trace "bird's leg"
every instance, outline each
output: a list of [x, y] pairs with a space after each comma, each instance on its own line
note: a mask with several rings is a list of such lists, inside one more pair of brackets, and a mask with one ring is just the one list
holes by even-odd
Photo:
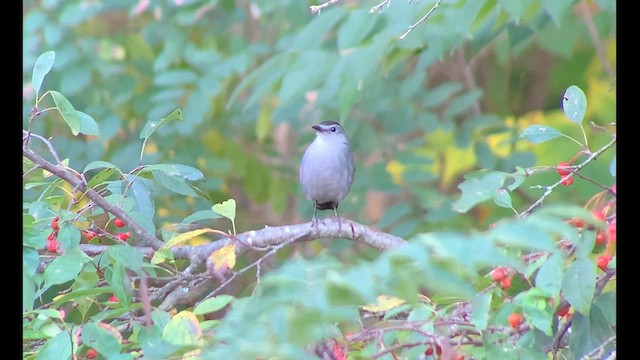
[[313, 215], [312, 220], [311, 222], [313, 227], [315, 227], [317, 233], [318, 231], [318, 218], [316, 217], [317, 205], [317, 204], [314, 200], [313, 205]]
[[333, 210], [334, 208], [334, 213], [339, 225], [339, 234], [341, 231], [341, 221], [339, 217], [338, 218], [337, 207], [337, 203], [332, 202]]

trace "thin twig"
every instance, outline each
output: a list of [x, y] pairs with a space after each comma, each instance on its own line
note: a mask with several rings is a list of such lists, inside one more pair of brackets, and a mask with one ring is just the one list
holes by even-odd
[[554, 184], [549, 186], [543, 187], [538, 186], [533, 188], [544, 188], [545, 191], [541, 197], [532, 204], [525, 210], [517, 216], [521, 218], [526, 216], [530, 214], [533, 210], [535, 208], [541, 205], [546, 198], [546, 197], [550, 195], [554, 188], [558, 186], [563, 182], [565, 178], [573, 176], [577, 172], [584, 167], [589, 163], [594, 160], [601, 154], [607, 150], [615, 144], [617, 137], [614, 136], [612, 140], [607, 144], [597, 151], [593, 153], [583, 162], [571, 170], [571, 173], [565, 176]]
[[427, 20], [428, 18], [433, 12], [440, 4], [443, 0], [439, 0], [423, 17], [414, 24], [410, 26], [409, 27], [399, 38], [401, 40], [405, 38], [411, 31], [421, 23]]
[[373, 6], [370, 10], [369, 13], [377, 12], [381, 12], [382, 11], [382, 7], [387, 6], [387, 9], [391, 4], [391, 0], [383, 0], [382, 2], [377, 5]]
[[310, 9], [313, 14], [319, 15], [322, 9], [331, 5], [338, 2], [340, 0], [329, 0], [319, 5], [314, 5], [310, 6]]
[[62, 163], [55, 149], [49, 140], [45, 138], [42, 136], [32, 133], [28, 132], [25, 130], [23, 130], [23, 134], [25, 135], [25, 144], [28, 144], [28, 138], [33, 137], [34, 137], [42, 141], [46, 144], [49, 149], [50, 153], [52, 154], [55, 159], [58, 166], [62, 165]]

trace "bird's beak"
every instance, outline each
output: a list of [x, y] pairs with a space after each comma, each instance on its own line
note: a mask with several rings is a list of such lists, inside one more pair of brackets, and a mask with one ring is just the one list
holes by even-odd
[[313, 125], [312, 128], [318, 132], [322, 132], [322, 130], [321, 126], [317, 125]]

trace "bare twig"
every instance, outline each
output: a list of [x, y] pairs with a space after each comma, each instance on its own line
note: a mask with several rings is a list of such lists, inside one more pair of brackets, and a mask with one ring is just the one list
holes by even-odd
[[338, 2], [340, 0], [329, 0], [319, 5], [314, 5], [310, 6], [310, 9], [313, 14], [319, 15], [322, 9], [331, 5]]
[[391, 0], [383, 0], [382, 2], [377, 5], [373, 6], [370, 10], [369, 13], [377, 12], [381, 12], [382, 11], [382, 7], [387, 6], [387, 9], [391, 4]]
[[615, 74], [607, 58], [606, 51], [602, 41], [599, 36], [597, 28], [593, 20], [593, 17], [589, 8], [590, 5], [585, 1], [581, 1], [577, 6], [578, 11], [582, 17], [587, 27], [590, 36], [593, 42], [596, 52], [601, 64], [603, 69], [607, 74], [608, 78], [615, 79]]
[[411, 31], [421, 23], [427, 20], [428, 18], [433, 12], [440, 4], [443, 0], [439, 0], [422, 18], [408, 28], [399, 38], [401, 40], [405, 38]]

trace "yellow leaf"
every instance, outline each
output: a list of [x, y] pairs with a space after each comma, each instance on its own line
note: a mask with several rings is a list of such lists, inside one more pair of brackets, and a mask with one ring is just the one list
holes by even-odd
[[224, 247], [212, 253], [209, 257], [211, 262], [214, 266], [214, 270], [221, 270], [230, 269], [234, 267], [236, 262], [235, 249], [235, 244], [231, 244]]
[[201, 342], [202, 334], [202, 330], [196, 315], [189, 311], [184, 310], [176, 314], [164, 328], [162, 334], [162, 339], [173, 345], [197, 345]]
[[386, 167], [386, 171], [390, 174], [392, 178], [392, 182], [397, 185], [401, 185], [403, 182], [403, 174], [406, 168], [406, 166], [396, 160], [393, 160], [388, 163]]
[[384, 295], [380, 295], [377, 299], [377, 303], [373, 305], [362, 306], [363, 310], [373, 313], [385, 312], [389, 310], [405, 303], [406, 301], [402, 299], [390, 296]]
[[195, 237], [204, 233], [211, 232], [216, 232], [215, 230], [208, 228], [202, 228], [204, 229], [199, 229], [179, 234], [171, 238], [162, 248], [169, 248], [183, 243]]

